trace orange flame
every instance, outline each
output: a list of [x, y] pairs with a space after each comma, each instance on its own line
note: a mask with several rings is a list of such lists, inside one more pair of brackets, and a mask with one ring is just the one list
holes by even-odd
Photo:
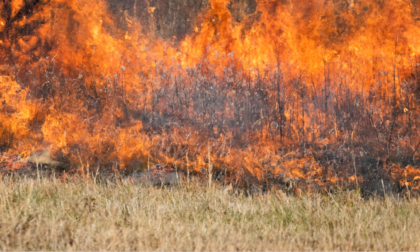
[[[271, 176], [319, 180], [323, 178], [334, 183], [346, 177], [348, 181], [362, 183], [364, 174], [354, 175], [368, 160], [383, 156], [410, 157], [418, 141], [417, 116], [418, 61], [420, 32], [417, 5], [409, 0], [330, 1], [318, 0], [304, 1], [300, 0], [284, 1], [258, 0], [256, 12], [237, 22], [232, 18], [228, 0], [210, 0], [200, 22], [192, 26], [193, 31], [183, 39], [164, 40], [151, 33], [134, 18], [125, 18], [129, 28], [119, 30], [114, 16], [108, 11], [105, 1], [59, 0], [39, 3], [32, 11], [21, 11], [31, 7], [26, 2], [13, 0], [0, 3], [0, 8], [12, 10], [1, 16], [0, 34], [2, 75], [0, 85], [2, 110], [0, 114], [1, 146], [11, 153], [25, 155], [48, 148], [56, 158], [77, 166], [81, 162], [102, 166], [117, 162], [120, 167], [142, 166], [150, 156], [154, 162], [178, 164], [199, 171], [212, 163], [219, 170], [228, 169], [233, 178], [251, 176], [264, 180]], [[159, 7], [147, 4], [147, 12], [153, 19]], [[207, 153], [210, 145], [212, 151], [210, 161]]]

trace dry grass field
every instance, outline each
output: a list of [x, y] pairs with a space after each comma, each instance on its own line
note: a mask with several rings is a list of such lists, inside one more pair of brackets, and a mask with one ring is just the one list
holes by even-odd
[[0, 250], [167, 250], [332, 250], [420, 250], [420, 213], [419, 202], [414, 199], [410, 202], [388, 198], [364, 200], [356, 192], [342, 192], [326, 195], [311, 195], [300, 198], [269, 194], [264, 196], [252, 197], [217, 189], [211, 189], [195, 186], [184, 186], [168, 188], [147, 187], [126, 182], [118, 183], [87, 183], [83, 181], [63, 182], [53, 179], [41, 180], [9, 177], [0, 182]]

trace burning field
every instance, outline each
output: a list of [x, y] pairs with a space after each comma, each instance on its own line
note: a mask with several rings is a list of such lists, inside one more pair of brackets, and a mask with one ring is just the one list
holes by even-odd
[[91, 173], [131, 174], [160, 167], [188, 176], [252, 191], [289, 190], [296, 194], [331, 191], [341, 187], [359, 190], [364, 196], [386, 189], [410, 197], [416, 196], [420, 186], [419, 150], [420, 142], [420, 116], [418, 106], [420, 102], [420, 2], [416, 0], [281, 0], [214, 0], [190, 1], [132, 0], [128, 1], [82, 0], [3, 0], [0, 4], [0, 129], [1, 173], [6, 174], [46, 167], [61, 175], [87, 176]]

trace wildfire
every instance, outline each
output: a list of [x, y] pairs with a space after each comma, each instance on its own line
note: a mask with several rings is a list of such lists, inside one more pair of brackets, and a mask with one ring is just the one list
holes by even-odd
[[[389, 165], [412, 166], [392, 170], [392, 177], [396, 183], [417, 188], [413, 183], [419, 178], [416, 167], [420, 120], [417, 107], [419, 94], [418, 60], [420, 35], [418, 6], [416, 1], [400, 0], [339, 1], [303, 0], [280, 1], [258, 0], [255, 12], [238, 21], [233, 17], [229, 0], [211, 0], [184, 38], [161, 39], [155, 26], [146, 27], [135, 17], [124, 17], [125, 27], [121, 28], [104, 0], [89, 1], [81, 0], [20, 1], [8, 0], [1, 3], [0, 33], [1, 77], [0, 147], [5, 155], [27, 156], [48, 149], [55, 161], [77, 166], [81, 163], [105, 169], [110, 166], [128, 170], [146, 169], [149, 162], [174, 165], [184, 171], [198, 172], [212, 165], [215, 173], [224, 171], [232, 183], [255, 179], [261, 183], [291, 179], [313, 182], [318, 185], [329, 183], [369, 184], [380, 174], [384, 177]], [[157, 19], [160, 6], [147, 2], [146, 14], [151, 24]], [[407, 181], [400, 176], [415, 176]]]

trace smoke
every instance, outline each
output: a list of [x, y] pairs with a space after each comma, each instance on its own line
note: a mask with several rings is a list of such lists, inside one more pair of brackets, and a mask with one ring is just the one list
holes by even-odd
[[29, 157], [22, 159], [22, 162], [30, 162], [36, 164], [46, 164], [50, 165], [55, 166], [59, 165], [59, 162], [55, 161], [52, 159], [50, 151], [48, 149], [42, 150], [44, 151], [32, 153]]

